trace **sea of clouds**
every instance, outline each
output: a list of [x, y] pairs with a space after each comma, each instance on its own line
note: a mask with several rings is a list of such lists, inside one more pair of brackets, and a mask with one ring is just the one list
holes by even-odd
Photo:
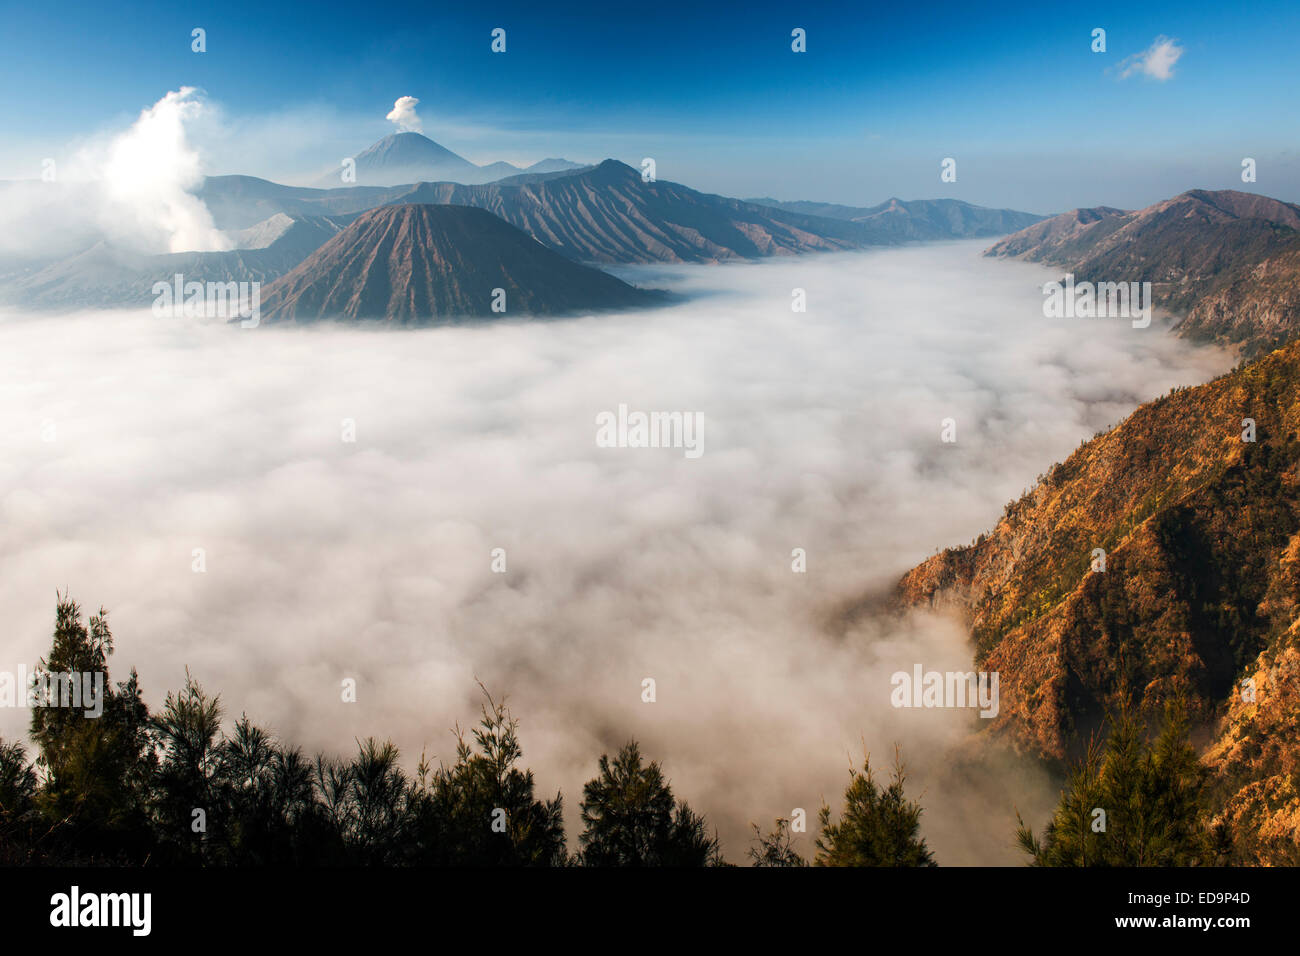
[[[1013, 862], [1014, 806], [1038, 822], [1052, 802], [1051, 782], [1028, 766], [952, 770], [978, 720], [970, 712], [893, 709], [889, 676], [900, 669], [969, 670], [970, 643], [952, 621], [844, 618], [844, 606], [886, 588], [937, 548], [971, 540], [1050, 464], [1148, 398], [1223, 371], [1230, 359], [1125, 321], [1044, 319], [1041, 268], [980, 258], [981, 243], [966, 242], [738, 265], [624, 270], [642, 282], [679, 291], [679, 304], [652, 312], [403, 331], [336, 326], [248, 328], [134, 312], [0, 316], [0, 597], [5, 629], [1, 667], [12, 671], [48, 652], [56, 588], [90, 608], [107, 607], [117, 642], [115, 677], [137, 666], [151, 707], [184, 682], [186, 668], [226, 705], [309, 749], [344, 753], [369, 734], [394, 738], [407, 761], [453, 756], [452, 725], [473, 723], [480, 702], [476, 678], [511, 704], [542, 793], [562, 791], [575, 844], [578, 801], [599, 755], [634, 737], [664, 765], [676, 791], [717, 825], [731, 859], [743, 860], [749, 825], [839, 800], [865, 749], [884, 770], [899, 744], [940, 863]], [[680, 449], [598, 448], [595, 417], [624, 403], [633, 409], [703, 414], [704, 455], [691, 460]], [[0, 736], [22, 736], [28, 713], [0, 709]], [[808, 312], [791, 311], [792, 288], [806, 289]], [[940, 442], [942, 419], [956, 420], [957, 442]], [[358, 702], [341, 702], [343, 679], [357, 680]], [[793, 548], [806, 549], [807, 573], [791, 571]], [[491, 571], [494, 548], [505, 548], [507, 573]], [[642, 702], [643, 679], [656, 680], [657, 701]], [[205, 551], [206, 572], [192, 571], [194, 548]]]

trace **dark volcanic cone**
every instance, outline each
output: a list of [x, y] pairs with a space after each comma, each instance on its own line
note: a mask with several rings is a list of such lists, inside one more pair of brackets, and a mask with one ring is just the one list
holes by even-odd
[[[612, 276], [564, 257], [484, 209], [453, 205], [401, 204], [369, 210], [293, 270], [272, 284], [262, 296], [263, 321], [308, 321], [325, 318], [377, 319], [402, 324], [433, 324], [462, 317], [510, 317], [524, 315], [549, 315], [642, 307], [662, 301], [662, 293], [638, 289]], [[506, 312], [493, 312], [494, 289], [504, 289]]]

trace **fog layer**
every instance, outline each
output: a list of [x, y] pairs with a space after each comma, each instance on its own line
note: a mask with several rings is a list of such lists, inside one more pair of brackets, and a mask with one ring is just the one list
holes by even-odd
[[[0, 667], [13, 670], [48, 651], [56, 587], [90, 607], [107, 606], [118, 644], [115, 675], [137, 665], [152, 707], [190, 671], [226, 704], [309, 749], [350, 752], [355, 737], [392, 736], [412, 766], [420, 751], [450, 759], [453, 723], [472, 723], [479, 702], [475, 678], [510, 700], [542, 792], [563, 791], [575, 845], [577, 803], [599, 755], [634, 737], [665, 766], [676, 791], [718, 826], [730, 858], [742, 861], [749, 825], [839, 799], [864, 746], [884, 766], [898, 742], [926, 811], [922, 823], [941, 863], [1012, 862], [1013, 806], [1040, 813], [1052, 796], [1040, 774], [998, 767], [970, 776], [945, 770], [978, 721], [969, 711], [894, 710], [889, 679], [896, 670], [970, 668], [970, 644], [955, 624], [926, 617], [833, 626], [844, 603], [886, 587], [938, 547], [970, 541], [1049, 465], [1144, 400], [1223, 371], [1229, 359], [1124, 321], [1043, 319], [1040, 268], [979, 258], [980, 244], [959, 243], [734, 266], [640, 270], [637, 280], [686, 293], [683, 304], [655, 312], [404, 332], [333, 327], [245, 329], [136, 312], [0, 319], [0, 589], [6, 630]], [[627, 408], [702, 414], [704, 454], [690, 459], [678, 448], [598, 448], [596, 415]], [[28, 714], [0, 710], [0, 735], [22, 735]], [[357, 679], [358, 702], [341, 702], [343, 679]], [[806, 290], [807, 313], [792, 312], [792, 289]], [[955, 420], [956, 443], [940, 442], [943, 418]], [[807, 573], [791, 571], [794, 548], [806, 550]], [[643, 679], [656, 681], [656, 702], [642, 702]], [[491, 570], [496, 548], [505, 549], [506, 573]], [[813, 832], [797, 845], [810, 856]]]

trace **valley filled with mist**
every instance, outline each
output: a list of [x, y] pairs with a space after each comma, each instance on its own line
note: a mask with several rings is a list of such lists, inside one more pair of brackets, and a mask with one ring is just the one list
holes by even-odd
[[[1037, 820], [1050, 811], [1060, 788], [1037, 763], [955, 764], [980, 722], [969, 710], [900, 711], [890, 705], [890, 674], [908, 669], [971, 670], [973, 648], [961, 623], [919, 612], [900, 620], [860, 610], [936, 549], [977, 536], [1053, 462], [1169, 388], [1204, 382], [1232, 366], [1230, 354], [1116, 320], [1042, 321], [1042, 285], [1057, 274], [1038, 265], [981, 258], [987, 240], [964, 241], [722, 265], [622, 266], [609, 270], [641, 287], [671, 290], [676, 301], [657, 310], [400, 331], [331, 324], [255, 328], [135, 310], [0, 314], [0, 488], [0, 592], [14, 661], [34, 661], [46, 651], [55, 586], [109, 614], [117, 640], [115, 672], [136, 666], [150, 707], [190, 673], [239, 712], [311, 751], [342, 752], [358, 737], [392, 737], [406, 763], [453, 755], [452, 726], [477, 710], [479, 679], [519, 715], [521, 742], [542, 794], [564, 793], [569, 826], [597, 755], [634, 737], [718, 832], [731, 857], [742, 855], [750, 826], [834, 799], [864, 749], [887, 764], [897, 743], [924, 804], [923, 830], [940, 863], [1014, 863], [1015, 806]], [[621, 406], [699, 414], [703, 454], [692, 459], [679, 448], [600, 448], [596, 418]], [[0, 737], [21, 737], [27, 713], [2, 711]], [[340, 681], [357, 680], [357, 703], [340, 702]], [[807, 312], [791, 312], [792, 290], [804, 290]], [[643, 679], [656, 681], [656, 702], [642, 701]], [[806, 572], [791, 569], [794, 549], [806, 553]], [[955, 423], [955, 441], [940, 440], [946, 418]]]

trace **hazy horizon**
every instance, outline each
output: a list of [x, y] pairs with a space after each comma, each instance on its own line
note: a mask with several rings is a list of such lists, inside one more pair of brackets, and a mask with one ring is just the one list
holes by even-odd
[[[206, 91], [215, 111], [197, 136], [208, 174], [241, 173], [303, 186], [406, 122], [476, 164], [506, 160], [522, 166], [550, 156], [580, 161], [657, 159], [660, 177], [712, 193], [871, 206], [889, 198], [950, 198], [1043, 214], [1096, 205], [1139, 208], [1192, 188], [1236, 188], [1300, 202], [1300, 158], [1294, 136], [1300, 68], [1292, 49], [1300, 8], [1280, 0], [1257, 3], [1242, 17], [1176, 3], [1091, 5], [1086, 14], [1028, 4], [952, 5], [933, 17], [917, 18], [909, 10], [832, 4], [808, 10], [749, 6], [744, 16], [685, 4], [659, 4], [652, 16], [635, 9], [546, 8], [506, 1], [487, 13], [398, 2], [373, 18], [330, 2], [306, 23], [296, 11], [238, 2], [196, 15], [152, 0], [130, 0], [110, 11], [77, 2], [13, 9], [6, 24], [10, 55], [0, 64], [0, 111], [7, 118], [0, 179], [38, 179], [47, 158], [70, 168], [81, 152], [125, 129], [166, 91], [189, 85]], [[64, 56], [45, 59], [42, 37], [60, 34]], [[418, 99], [418, 110], [389, 119], [396, 100]], [[1255, 159], [1258, 181], [1242, 182], [1242, 159]], [[944, 158], [957, 160], [956, 181], [939, 179]], [[505, 30], [506, 46], [494, 54], [491, 32]], [[194, 29], [205, 30], [203, 51], [191, 49]], [[795, 29], [804, 31], [804, 52], [793, 51]]]

